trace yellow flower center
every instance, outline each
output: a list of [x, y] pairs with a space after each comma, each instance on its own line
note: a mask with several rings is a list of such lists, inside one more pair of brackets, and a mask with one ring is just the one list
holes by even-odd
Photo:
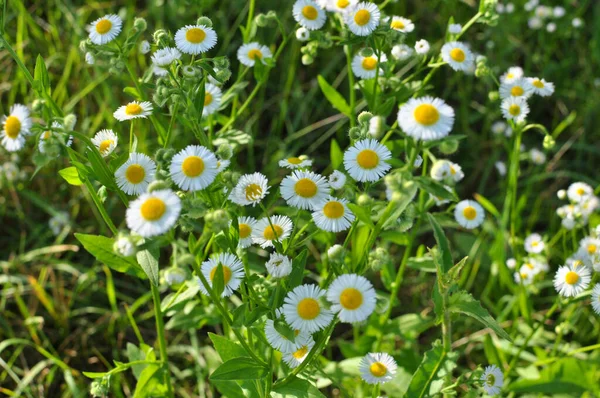
[[576, 190], [577, 194], [581, 196], [585, 194], [585, 190], [582, 188], [580, 188]]
[[354, 310], [358, 308], [362, 305], [363, 301], [363, 296], [361, 292], [357, 289], [353, 288], [347, 288], [342, 291], [340, 298], [340, 303], [343, 308], [350, 310]]
[[248, 52], [247, 57], [253, 60], [261, 60], [263, 56], [261, 51], [258, 49], [252, 49]]
[[143, 180], [145, 176], [145, 170], [141, 165], [137, 164], [132, 164], [127, 168], [125, 173], [125, 177], [130, 183], [134, 184], [138, 184], [143, 181]]
[[156, 221], [162, 217], [166, 210], [166, 205], [161, 199], [157, 198], [149, 198], [141, 205], [140, 212], [143, 218], [148, 221]]
[[575, 260], [573, 263], [573, 268], [577, 268], [583, 265], [583, 261], [581, 260]]
[[524, 91], [522, 87], [518, 86], [515, 86], [511, 88], [511, 95], [516, 97], [521, 96], [524, 94]]
[[376, 167], [379, 163], [379, 158], [378, 154], [374, 151], [370, 149], [365, 149], [358, 153], [356, 160], [359, 166], [364, 169], [372, 169]]
[[252, 230], [250, 226], [247, 224], [242, 224], [239, 224], [239, 237], [242, 239], [248, 238], [250, 235]]
[[283, 235], [283, 230], [281, 226], [277, 225], [273, 225], [273, 228], [269, 225], [264, 229], [263, 233], [263, 237], [267, 240], [274, 240], [278, 238]]
[[97, 23], [95, 28], [97, 33], [101, 34], [105, 34], [111, 30], [112, 26], [113, 25], [111, 21], [107, 19], [103, 19], [98, 22]]
[[206, 34], [204, 30], [199, 28], [192, 28], [186, 31], [186, 40], [191, 43], [196, 44], [202, 43], [204, 40], [206, 36]]
[[51, 131], [45, 131], [42, 136], [43, 139], [49, 139], [51, 137], [52, 133]]
[[109, 150], [110, 146], [115, 142], [111, 139], [107, 139], [107, 140], [102, 141], [99, 146], [99, 152], [102, 153], [103, 153]]
[[509, 106], [508, 112], [513, 116], [517, 116], [521, 113], [521, 109], [519, 105], [513, 104]]
[[354, 20], [357, 25], [362, 26], [366, 25], [370, 21], [371, 17], [371, 15], [369, 11], [365, 9], [361, 9], [356, 12], [354, 16]]
[[391, 28], [400, 30], [405, 28], [405, 24], [400, 20], [393, 20], [391, 24]]
[[5, 122], [5, 124], [4, 128], [7, 136], [13, 139], [17, 138], [20, 132], [21, 128], [21, 123], [20, 121], [17, 117], [13, 116], [8, 116]]
[[298, 157], [291, 157], [287, 159], [288, 163], [292, 164], [297, 165], [302, 163], [302, 159], [301, 159]]
[[338, 8], [343, 8], [341, 9], [347, 8], [350, 4], [349, 0], [338, 0], [337, 3], [336, 2]]
[[534, 241], [531, 243], [532, 247], [537, 247], [539, 243], [538, 241]]
[[[232, 274], [231, 270], [228, 266], [222, 265], [223, 275], [224, 284], [227, 285], [231, 278]], [[210, 278], [211, 282], [213, 281], [218, 267], [214, 267], [211, 271], [210, 274]]]
[[493, 374], [488, 374], [486, 378], [486, 382], [488, 386], [493, 386], [495, 384], [496, 378]]
[[326, 203], [324, 207], [323, 208], [323, 212], [326, 217], [330, 219], [336, 219], [341, 218], [344, 214], [345, 210], [343, 205], [339, 202], [335, 201], [331, 201], [327, 203]]
[[302, 14], [306, 19], [310, 20], [314, 20], [317, 19], [318, 15], [318, 11], [315, 7], [308, 5], [302, 8]]
[[261, 187], [257, 184], [252, 183], [245, 187], [245, 196], [247, 200], [255, 200], [259, 198], [262, 194], [263, 191]]
[[298, 315], [305, 320], [311, 320], [316, 318], [320, 313], [320, 306], [316, 299], [310, 298], [304, 298], [298, 303], [297, 308]]
[[308, 347], [307, 346], [303, 346], [303, 347], [296, 351], [292, 354], [295, 359], [300, 360], [307, 355], [308, 351]]
[[595, 253], [597, 250], [597, 246], [594, 244], [590, 244], [587, 246], [587, 250], [590, 255]]
[[468, 220], [474, 220], [477, 215], [477, 213], [474, 207], [470, 206], [467, 206], [463, 211], [463, 216]]
[[376, 377], [381, 377], [385, 376], [387, 372], [387, 368], [385, 365], [380, 362], [376, 362], [371, 365], [369, 369], [371, 374]]
[[429, 126], [435, 124], [439, 120], [440, 116], [439, 111], [433, 105], [429, 104], [420, 104], [415, 108], [414, 113], [414, 117], [417, 123], [422, 125]]
[[540, 89], [544, 88], [544, 84], [541, 80], [537, 79], [534, 79], [531, 84], [537, 88], [541, 88]]
[[506, 78], [510, 79], [514, 78], [514, 74], [512, 73], [508, 73], [506, 76]]
[[372, 57], [365, 57], [362, 61], [362, 65], [363, 69], [368, 70], [373, 70], [376, 68], [377, 64], [377, 60], [376, 58], [371, 56]]
[[128, 115], [137, 115], [141, 114], [143, 110], [141, 106], [139, 104], [135, 103], [131, 103], [126, 106], [125, 113]]
[[317, 186], [314, 181], [307, 178], [302, 178], [295, 183], [294, 189], [295, 193], [300, 196], [304, 198], [310, 198], [315, 196], [317, 192]]
[[532, 270], [534, 269], [534, 266], [530, 263], [525, 263], [524, 265], [528, 268]]
[[213, 97], [211, 93], [206, 92], [205, 95], [204, 102], [204, 106], [207, 106], [211, 104], [213, 100]]
[[465, 53], [462, 49], [458, 48], [453, 48], [450, 52], [449, 54], [452, 59], [457, 62], [461, 62], [460, 63], [464, 62], [466, 57]]
[[579, 276], [576, 272], [572, 271], [569, 271], [565, 276], [565, 282], [570, 285], [572, 285], [578, 282], [579, 278]]
[[200, 157], [196, 156], [188, 156], [183, 162], [181, 167], [184, 174], [188, 177], [196, 177], [202, 174], [205, 168], [204, 161]]

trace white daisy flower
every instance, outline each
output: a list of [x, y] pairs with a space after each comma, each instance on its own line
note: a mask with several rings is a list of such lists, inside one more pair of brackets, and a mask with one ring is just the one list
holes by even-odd
[[176, 185], [185, 191], [198, 191], [203, 189], [210, 185], [215, 179], [218, 173], [217, 166], [217, 159], [213, 152], [202, 146], [190, 145], [175, 155], [172, 160], [170, 166], [170, 177]]
[[524, 72], [522, 68], [517, 66], [512, 66], [514, 67], [511, 67], [501, 76], [500, 81], [502, 83], [511, 83], [516, 80], [521, 78], [524, 76]]
[[[224, 289], [221, 295], [222, 298], [227, 297], [232, 295], [234, 291], [238, 289], [245, 275], [243, 263], [233, 254], [229, 253], [219, 253], [219, 255], [213, 257], [202, 263], [201, 271], [211, 288], [213, 287], [213, 281], [218, 269], [219, 263], [222, 267]], [[208, 296], [209, 294], [201, 280], [197, 278], [198, 283], [200, 290], [203, 294]]]
[[304, 27], [301, 27], [297, 29], [295, 34], [298, 41], [305, 42], [308, 41], [310, 38], [310, 31]]
[[527, 78], [529, 83], [532, 88], [532, 92], [543, 97], [549, 96], [553, 94], [555, 89], [554, 84], [550, 82], [548, 82], [544, 79], [540, 79], [536, 77], [534, 78]]
[[252, 232], [258, 220], [252, 217], [243, 216], [238, 218], [239, 237], [239, 241], [238, 245], [242, 248], [246, 248], [252, 245], [253, 241], [252, 240]]
[[278, 332], [274, 325], [274, 321], [270, 319], [267, 319], [264, 330], [267, 341], [274, 349], [284, 353], [291, 353], [301, 349], [304, 342], [312, 340], [314, 345], [314, 340], [310, 334], [299, 330], [295, 330], [295, 337], [293, 342], [283, 335]]
[[462, 25], [460, 24], [450, 24], [448, 28], [448, 32], [451, 34], [457, 34], [461, 33], [462, 29]]
[[329, 175], [328, 180], [330, 187], [336, 190], [342, 189], [344, 186], [346, 182], [346, 176], [343, 172], [336, 170], [335, 170]]
[[323, 306], [321, 299], [325, 296], [326, 292], [315, 285], [311, 284], [303, 284], [293, 289], [285, 298], [283, 306], [283, 312], [286, 322], [293, 328], [309, 333], [313, 333], [323, 329], [329, 325], [333, 318], [333, 313]]
[[314, 1], [310, 0], [297, 0], [293, 6], [293, 15], [295, 20], [302, 26], [309, 30], [317, 30], [323, 27], [327, 19], [325, 11]]
[[295, 340], [298, 340], [299, 348], [292, 352], [288, 352], [283, 354], [282, 359], [290, 368], [296, 368], [305, 360], [309, 353], [315, 345], [314, 339], [309, 335], [303, 334], [302, 336], [298, 336]]
[[529, 156], [532, 162], [537, 165], [542, 165], [546, 162], [547, 158], [544, 152], [543, 152], [536, 148], [532, 148], [529, 152]]
[[363, 357], [360, 363], [359, 368], [362, 379], [369, 384], [377, 384], [389, 382], [394, 378], [397, 370], [397, 365], [394, 359], [388, 353], [369, 353]]
[[89, 37], [92, 43], [98, 45], [103, 45], [108, 43], [115, 39], [119, 34], [121, 32], [123, 23], [119, 16], [111, 14], [98, 19], [89, 25], [87, 29], [89, 33]]
[[113, 152], [116, 147], [118, 143], [118, 136], [110, 129], [105, 129], [99, 131], [91, 140], [94, 145], [98, 148], [98, 150], [103, 157], [109, 156]]
[[[593, 257], [589, 255], [585, 247], [584, 248], [580, 247], [578, 251], [568, 258], [566, 260], [566, 265], [570, 266], [574, 268], [581, 267], [587, 267], [591, 269], [593, 266], [593, 260], [592, 262]], [[596, 250], [598, 249], [593, 249]]]
[[95, 63], [95, 59], [94, 55], [90, 52], [86, 52], [85, 57], [85, 62], [89, 65], [94, 65]]
[[421, 140], [425, 141], [441, 139], [449, 134], [453, 127], [454, 121], [454, 110], [441, 99], [428, 96], [416, 99], [412, 98], [399, 108], [398, 117], [399, 124], [403, 131], [409, 136], [417, 140]]
[[217, 158], [217, 172], [220, 173], [228, 168], [230, 164], [230, 161], [228, 160], [221, 159]]
[[399, 45], [394, 45], [391, 51], [392, 56], [399, 61], [404, 61], [408, 59], [414, 54], [414, 49], [409, 46], [405, 44], [397, 44]]
[[[62, 134], [55, 134], [55, 132], [51, 130], [45, 130], [39, 137], [38, 148], [41, 153], [46, 153], [47, 149], [47, 145], [49, 145], [53, 140], [57, 140], [58, 142], [62, 142], [58, 137]], [[73, 140], [73, 136], [69, 135], [64, 143], [65, 147], [71, 147]], [[52, 129], [59, 130], [63, 130], [63, 125], [55, 121], [52, 124]]]
[[351, 177], [357, 181], [364, 182], [373, 182], [378, 180], [390, 171], [391, 165], [385, 162], [392, 157], [390, 150], [385, 146], [373, 139], [366, 139], [357, 142], [344, 153], [344, 165]]
[[345, 15], [345, 21], [350, 31], [358, 36], [369, 36], [378, 26], [381, 14], [379, 8], [374, 3], [359, 2], [355, 7]]
[[312, 160], [307, 159], [299, 157], [292, 157], [284, 159], [283, 159], [279, 161], [279, 166], [282, 167], [290, 169], [295, 169], [309, 167], [312, 165]]
[[139, 45], [139, 52], [144, 55], [150, 52], [151, 48], [151, 47], [150, 43], [146, 40], [143, 40]]
[[257, 243], [263, 248], [265, 248], [273, 246], [273, 241], [277, 241], [281, 242], [289, 236], [294, 225], [288, 216], [275, 215], [268, 218], [266, 217], [257, 221], [251, 233], [253, 243]]
[[325, 199], [328, 195], [329, 189], [329, 185], [325, 177], [310, 171], [296, 170], [282, 180], [280, 190], [282, 196], [288, 205], [302, 209], [314, 209], [317, 204]]
[[176, 46], [182, 53], [195, 55], [203, 53], [214, 47], [217, 41], [217, 35], [213, 28], [202, 25], [187, 25], [176, 32], [174, 40], [175, 39]]
[[572, 26], [575, 28], [579, 28], [583, 26], [583, 20], [581, 18], [575, 17], [572, 21]]
[[541, 236], [536, 233], [531, 234], [525, 239], [524, 244], [525, 251], [528, 253], [540, 253], [545, 249], [545, 245]]
[[348, 229], [351, 225], [355, 218], [354, 214], [352, 212], [347, 206], [348, 201], [342, 198], [338, 199], [331, 196], [327, 199], [318, 204], [312, 216], [316, 226], [320, 229], [331, 232], [340, 232]]
[[496, 365], [492, 365], [486, 367], [480, 379], [482, 381], [484, 389], [488, 395], [496, 395], [500, 393], [504, 383], [504, 377], [502, 372]]
[[164, 68], [153, 64], [152, 67], [152, 71], [153, 75], [160, 77], [168, 75], [168, 70]]
[[485, 215], [484, 209], [477, 202], [470, 200], [463, 200], [457, 204], [454, 212], [455, 218], [458, 224], [465, 228], [469, 229], [473, 229], [479, 227], [483, 222]]
[[371, 79], [376, 77], [377, 71], [378, 66], [379, 68], [379, 63], [387, 61], [385, 54], [381, 54], [381, 60], [374, 54], [370, 56], [366, 57], [359, 53], [354, 56], [352, 63], [352, 69], [354, 74], [358, 77], [364, 79]]
[[590, 257], [600, 254], [600, 238], [587, 237], [582, 239], [579, 243], [579, 249], [581, 253]]
[[254, 206], [262, 200], [268, 193], [268, 179], [262, 174], [257, 172], [252, 174], [246, 174], [241, 177], [229, 196], [229, 200], [239, 205], [245, 206], [250, 205]]
[[292, 271], [292, 260], [288, 257], [279, 253], [273, 252], [270, 257], [265, 266], [269, 274], [274, 278], [282, 278], [288, 276]]
[[500, 96], [503, 100], [510, 97], [517, 98], [527, 98], [531, 96], [533, 92], [533, 88], [529, 81], [522, 77], [514, 80], [510, 82], [501, 83], [499, 91]]
[[211, 83], [206, 83], [205, 88], [204, 105], [202, 115], [204, 117], [214, 114], [219, 108], [221, 104], [222, 96], [222, 90], [217, 86]]
[[134, 101], [124, 106], [119, 107], [113, 114], [116, 119], [120, 121], [130, 120], [137, 118], [145, 118], [151, 114], [153, 110], [153, 107], [151, 103], [147, 101], [142, 102]]
[[317, 0], [317, 3], [323, 8], [328, 11], [333, 12], [346, 13], [352, 10], [352, 9], [358, 2], [358, 0]]
[[450, 162], [444, 159], [440, 159], [435, 161], [431, 168], [430, 173], [431, 178], [437, 181], [443, 181], [451, 175]]
[[508, 127], [506, 123], [502, 121], [497, 121], [492, 124], [491, 129], [492, 133], [497, 135], [502, 134], [506, 131], [507, 127]]
[[10, 152], [14, 152], [23, 148], [26, 136], [31, 134], [30, 129], [32, 126], [32, 122], [29, 109], [25, 106], [20, 104], [14, 104], [10, 109], [9, 115], [2, 118], [2, 129], [0, 132], [0, 137], [2, 145]]
[[530, 109], [524, 97], [508, 97], [502, 101], [501, 110], [505, 119], [509, 120], [513, 120], [518, 123], [524, 121], [528, 114]]
[[533, 281], [535, 275], [531, 271], [529, 268], [524, 265], [520, 267], [519, 271], [514, 273], [514, 280], [516, 284], [521, 284], [525, 286], [526, 286], [530, 285]]
[[154, 65], [161, 67], [165, 67], [171, 65], [175, 61], [180, 59], [182, 55], [180, 51], [176, 48], [172, 47], [167, 47], [158, 50], [150, 57]]
[[506, 266], [510, 269], [515, 269], [517, 263], [515, 258], [510, 258], [506, 260]]
[[588, 199], [593, 195], [593, 190], [591, 186], [585, 183], [581, 182], [575, 182], [568, 187], [567, 192], [567, 196], [571, 202], [579, 203]]
[[543, 25], [543, 20], [540, 18], [536, 17], [532, 17], [528, 19], [528, 25], [530, 29], [536, 30], [540, 29]]
[[267, 46], [262, 45], [257, 42], [252, 42], [250, 43], [244, 44], [238, 49], [237, 53], [237, 57], [240, 62], [244, 65], [249, 67], [253, 67], [257, 59], [258, 60], [265, 64], [265, 59], [272, 58], [272, 54], [270, 50]]
[[535, 258], [531, 257], [526, 257], [520, 271], [526, 272], [534, 276], [538, 275], [539, 273], [548, 271], [549, 269], [548, 264], [540, 261]]
[[397, 31], [404, 33], [409, 33], [413, 31], [415, 26], [411, 20], [403, 17], [397, 16], [393, 16], [391, 19], [390, 24], [390, 28]]
[[455, 163], [451, 162], [449, 162], [450, 175], [454, 181], [454, 182], [458, 182], [462, 180], [464, 177], [464, 173], [462, 170], [461, 166]]
[[145, 238], [152, 237], [163, 234], [172, 228], [178, 219], [181, 209], [181, 202], [178, 196], [169, 189], [157, 190], [150, 193], [145, 193], [135, 200], [130, 203], [126, 213], [127, 228]]
[[586, 267], [575, 267], [566, 265], [560, 267], [557, 271], [554, 280], [554, 286], [558, 293], [565, 297], [574, 297], [587, 288], [591, 280], [590, 270]]
[[343, 322], [352, 323], [361, 322], [365, 320], [372, 314], [375, 309], [376, 303], [376, 294], [372, 285], [365, 277], [354, 274], [347, 274], [338, 276], [330, 285], [327, 292], [327, 300], [332, 303], [331, 310], [338, 315], [339, 319]]
[[115, 175], [117, 184], [122, 191], [129, 195], [139, 195], [145, 192], [150, 182], [154, 180], [156, 168], [156, 165], [152, 159], [145, 154], [137, 153], [131, 153], [128, 160], [116, 170]]
[[423, 39], [416, 41], [414, 49], [416, 53], [420, 55], [424, 55], [428, 53], [430, 50], [430, 45], [428, 41], [424, 39]]
[[455, 42], [449, 42], [444, 44], [441, 50], [442, 59], [455, 71], [468, 71], [474, 64], [475, 58], [471, 50], [463, 43], [454, 41]]
[[380, 137], [382, 134], [385, 127], [385, 118], [381, 116], [373, 116], [369, 121], [369, 125], [368, 132], [371, 137], [376, 138]]
[[592, 291], [591, 298], [591, 303], [593, 308], [596, 313], [596, 314], [600, 315], [600, 283], [599, 283], [594, 286], [594, 287]]

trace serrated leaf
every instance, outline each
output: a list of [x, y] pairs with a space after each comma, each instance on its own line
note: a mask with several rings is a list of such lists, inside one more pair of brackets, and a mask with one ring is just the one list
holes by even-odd
[[465, 291], [460, 291], [451, 295], [449, 301], [448, 311], [455, 313], [459, 313], [470, 316], [495, 332], [499, 336], [509, 341], [513, 341], [510, 337], [489, 313], [487, 310], [482, 307], [479, 301], [474, 298], [471, 294]]
[[88, 252], [94, 256], [97, 260], [112, 269], [119, 272], [126, 273], [145, 279], [146, 275], [133, 258], [127, 257], [123, 257], [117, 254], [112, 250], [114, 242], [114, 239], [102, 236], [76, 233], [75, 236]]
[[441, 262], [441, 266], [444, 273], [445, 274], [452, 268], [453, 264], [451, 252], [449, 243], [446, 237], [442, 228], [438, 222], [432, 214], [428, 213], [427, 215], [430, 223], [431, 224], [438, 247]]
[[137, 261], [144, 271], [148, 277], [151, 283], [155, 286], [159, 286], [159, 250], [154, 248], [150, 248], [139, 251], [136, 255]]
[[336, 109], [347, 116], [351, 118], [351, 109], [350, 107], [342, 95], [332, 86], [327, 82], [323, 76], [318, 75], [318, 82], [321, 90], [331, 105]]
[[82, 185], [83, 183], [80, 178], [76, 167], [71, 166], [67, 168], [63, 169], [58, 172], [61, 177], [67, 182], [71, 185], [78, 186]]
[[248, 357], [248, 353], [244, 349], [242, 346], [226, 338], [212, 333], [208, 333], [209, 337], [213, 343], [215, 349], [221, 358], [222, 362], [226, 362], [235, 358], [244, 357]]
[[268, 374], [268, 370], [259, 364], [254, 359], [243, 357], [240, 357], [232, 359], [225, 362], [216, 369], [209, 377], [210, 380], [262, 380]]

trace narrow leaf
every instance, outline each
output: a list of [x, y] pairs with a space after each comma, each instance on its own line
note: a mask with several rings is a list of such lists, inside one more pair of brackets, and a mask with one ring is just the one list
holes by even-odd
[[319, 85], [323, 93], [332, 106], [339, 111], [349, 117], [351, 117], [351, 109], [350, 107], [342, 95], [332, 86], [319, 74], [318, 79]]

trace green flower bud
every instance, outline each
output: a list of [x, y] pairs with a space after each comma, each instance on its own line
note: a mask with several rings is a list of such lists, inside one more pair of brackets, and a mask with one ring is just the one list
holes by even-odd
[[314, 62], [314, 58], [310, 55], [308, 54], [304, 54], [302, 57], [302, 64], [305, 65], [310, 65]]
[[328, 257], [330, 261], [341, 262], [341, 260], [343, 260], [345, 252], [344, 247], [338, 244], [335, 244], [328, 249], [327, 254]]
[[147, 28], [147, 23], [145, 19], [140, 17], [134, 19], [134, 23], [133, 25], [135, 29], [139, 32], [142, 32], [146, 30]]
[[80, 41], [79, 46], [80, 51], [84, 53], [88, 51], [90, 47], [90, 43], [89, 39], [84, 40]]
[[373, 114], [369, 112], [365, 111], [362, 111], [358, 116], [358, 121], [360, 124], [364, 124], [369, 123], [369, 122], [373, 116]]
[[367, 48], [363, 48], [360, 52], [360, 55], [364, 57], [370, 57], [374, 55], [373, 49], [369, 47], [365, 47]]
[[261, 13], [256, 16], [254, 20], [257, 26], [263, 28], [268, 26], [270, 22], [269, 18], [264, 14]]
[[202, 16], [197, 19], [197, 25], [204, 25], [204, 26], [212, 28], [213, 26], [213, 24], [210, 18], [203, 16]]
[[371, 205], [373, 202], [373, 198], [372, 198], [367, 194], [362, 193], [357, 199], [357, 204], [362, 207], [365, 207]]
[[181, 68], [182, 73], [184, 77], [191, 78], [198, 77], [201, 73], [199, 69], [192, 65], [186, 65]]
[[152, 182], [148, 185], [147, 192], [151, 193], [152, 192], [159, 190], [169, 189], [170, 188], [170, 184], [167, 180], [163, 179], [164, 180], [156, 180]]
[[543, 143], [543, 147], [548, 150], [553, 149], [556, 143], [556, 142], [554, 138], [550, 135], [546, 135], [544, 138]]
[[350, 139], [355, 140], [359, 139], [362, 137], [362, 133], [360, 128], [358, 127], [351, 127], [349, 130], [349, 135]]
[[227, 82], [230, 78], [232, 74], [230, 70], [228, 69], [223, 69], [218, 71], [217, 71], [216, 75], [219, 80], [224, 83], [225, 82]]
[[90, 394], [94, 397], [101, 397], [103, 398], [108, 396], [109, 392], [109, 390], [108, 383], [104, 382], [104, 378], [100, 381], [96, 380], [92, 381], [90, 388]]
[[374, 270], [381, 270], [383, 267], [391, 262], [391, 258], [387, 250], [383, 248], [379, 247], [369, 253], [368, 260], [369, 266]]
[[230, 67], [230, 63], [229, 59], [225, 56], [221, 56], [221, 57], [214, 58], [213, 60], [215, 68], [222, 69], [229, 69]]
[[233, 153], [233, 150], [230, 144], [221, 144], [218, 148], [216, 153], [219, 158], [221, 159], [228, 160], [232, 157]]
[[77, 117], [73, 114], [69, 114], [64, 117], [63, 121], [64, 131], [66, 132], [73, 131], [74, 128], [77, 121]]
[[490, 91], [488, 94], [488, 96], [489, 100], [494, 102], [498, 101], [499, 97], [499, 95], [498, 91]]
[[439, 150], [444, 154], [448, 155], [452, 154], [456, 152], [459, 146], [459, 142], [456, 140], [445, 140], [444, 142], [443, 140], [439, 146]]
[[165, 46], [168, 44], [169, 40], [169, 35], [167, 31], [163, 29], [157, 29], [153, 34], [153, 40], [155, 44], [161, 46]]
[[188, 278], [188, 273], [184, 269], [177, 267], [170, 267], [164, 271], [164, 278], [166, 283], [170, 286], [180, 285], [182, 283]]

